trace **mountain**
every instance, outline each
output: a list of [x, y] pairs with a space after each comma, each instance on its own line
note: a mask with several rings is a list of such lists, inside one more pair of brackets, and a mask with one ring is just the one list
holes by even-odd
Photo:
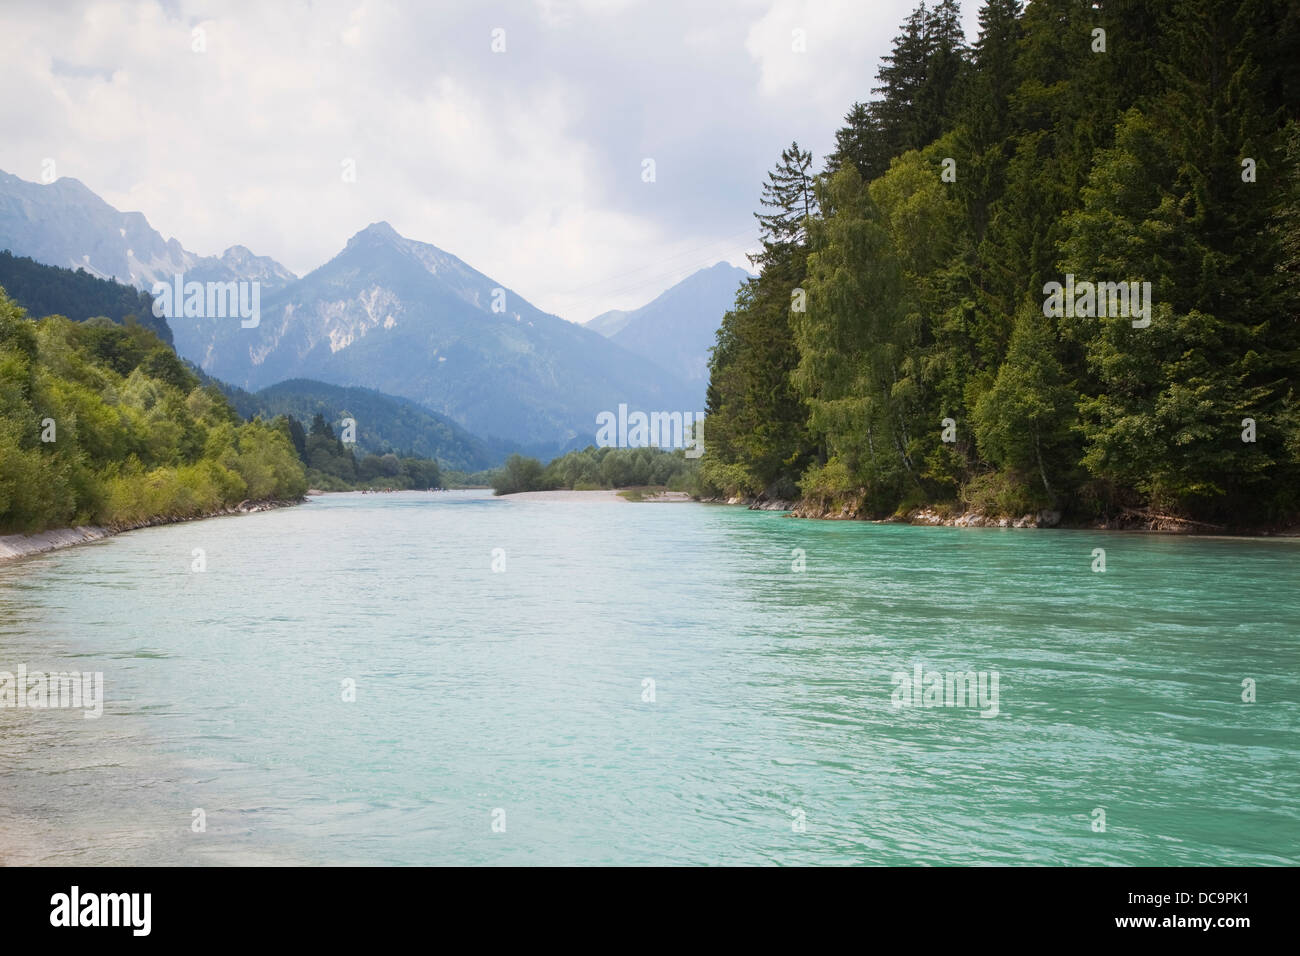
[[140, 212], [122, 212], [107, 203], [78, 180], [65, 177], [47, 185], [29, 182], [0, 170], [0, 248], [51, 265], [84, 270], [100, 278], [111, 278], [149, 292], [155, 282], [171, 282], [178, 272], [195, 281], [259, 280], [264, 294], [293, 280], [296, 275], [272, 259], [256, 256], [242, 246], [233, 246], [220, 256], [200, 256], [184, 249], [176, 239], [164, 239]]
[[33, 318], [61, 315], [79, 322], [102, 315], [121, 325], [133, 319], [152, 331], [169, 346], [173, 346], [173, 337], [166, 319], [153, 316], [151, 295], [132, 286], [119, 283], [114, 279], [101, 279], [85, 272], [43, 264], [27, 257], [18, 257], [6, 250], [0, 250], [0, 287]]
[[356, 233], [336, 257], [297, 281], [263, 298], [259, 325], [243, 329], [239, 321], [172, 319], [178, 350], [211, 375], [247, 389], [258, 389], [286, 379], [309, 378], [339, 385], [366, 387], [405, 397], [458, 422], [473, 433], [524, 443], [568, 443], [595, 435], [597, 412], [617, 409], [620, 403], [646, 410], [689, 410], [692, 390], [677, 377], [591, 331], [537, 309], [518, 294], [433, 245], [406, 239], [382, 221]]
[[292, 416], [308, 427], [318, 412], [337, 429], [344, 416], [356, 420], [356, 437], [359, 454], [384, 454], [390, 452], [436, 459], [442, 467], [471, 472], [498, 466], [514, 448], [480, 440], [446, 417], [433, 413], [412, 401], [364, 388], [337, 386], [304, 379], [294, 379], [251, 393], [217, 382], [241, 416], [250, 419], [259, 414], [265, 419], [281, 415]]
[[219, 256], [200, 257], [151, 228], [142, 213], [121, 213], [73, 178], [41, 186], [0, 171], [0, 248], [51, 265], [80, 269], [148, 291], [184, 272], [186, 281], [211, 282], [254, 280], [260, 283], [260, 324], [250, 329], [233, 320], [172, 317], [168, 321], [177, 352], [210, 375], [252, 391], [289, 379], [302, 378], [400, 395], [458, 423], [494, 448], [519, 448], [544, 458], [593, 440], [597, 412], [616, 410], [621, 403], [646, 411], [687, 411], [702, 408], [702, 394], [678, 375], [588, 329], [543, 312], [517, 294], [434, 246], [405, 239], [384, 222], [360, 231], [335, 258], [301, 279], [272, 259], [235, 245]]
[[227, 281], [231, 279], [257, 281], [261, 284], [263, 291], [270, 291], [296, 280], [297, 276], [271, 257], [254, 255], [247, 247], [238, 244], [229, 248], [218, 257], [207, 257], [200, 259], [187, 275], [200, 281]]
[[627, 326], [631, 313], [623, 310], [611, 310], [595, 317], [584, 323], [585, 327], [607, 337], [611, 337]]
[[747, 272], [723, 261], [686, 278], [640, 308], [626, 312], [607, 312], [588, 321], [585, 326], [606, 336], [614, 343], [653, 362], [693, 386], [694, 407], [701, 409], [708, 378], [709, 349], [715, 344], [715, 335], [724, 314], [734, 308], [738, 288], [752, 276]]

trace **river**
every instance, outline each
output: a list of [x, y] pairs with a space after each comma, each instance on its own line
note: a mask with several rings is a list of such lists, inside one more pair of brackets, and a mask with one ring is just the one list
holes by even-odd
[[[103, 673], [102, 717], [74, 708], [0, 707], [0, 862], [63, 864], [373, 863], [384, 864], [1295, 864], [1300, 861], [1300, 540], [1193, 537], [1058, 530], [953, 529], [803, 520], [719, 505], [504, 498], [476, 492], [328, 495], [292, 509], [153, 528], [0, 566], [0, 671]], [[986, 694], [971, 701], [909, 686], [918, 669], [926, 690], [949, 674], [968, 675]]]

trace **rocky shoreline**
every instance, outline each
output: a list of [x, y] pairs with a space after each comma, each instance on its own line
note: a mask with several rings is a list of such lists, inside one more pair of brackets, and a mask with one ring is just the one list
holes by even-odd
[[1298, 536], [1300, 531], [1298, 527], [1234, 528], [1179, 517], [1130, 509], [1112, 517], [1086, 522], [1066, 522], [1059, 511], [1047, 510], [1021, 515], [991, 515], [972, 511], [956, 513], [931, 507], [916, 508], [902, 515], [879, 519], [866, 512], [860, 499], [852, 498], [831, 501], [807, 499], [791, 500], [745, 497], [701, 499], [708, 502], [744, 506], [751, 510], [788, 512], [787, 517], [823, 520], [859, 520], [883, 523], [970, 528], [1073, 528], [1077, 529], [1270, 536]]
[[143, 528], [201, 520], [214, 517], [248, 514], [289, 507], [305, 502], [304, 498], [296, 500], [246, 500], [236, 505], [193, 516], [162, 515], [140, 521], [119, 523], [107, 526], [80, 526], [50, 530], [29, 535], [19, 534], [0, 536], [0, 564], [17, 559], [103, 539], [118, 534]]

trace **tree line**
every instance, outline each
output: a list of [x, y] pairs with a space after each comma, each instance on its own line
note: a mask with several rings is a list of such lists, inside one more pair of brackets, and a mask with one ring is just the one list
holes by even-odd
[[644, 487], [662, 487], [677, 491], [696, 491], [695, 477], [698, 471], [698, 459], [687, 459], [682, 449], [671, 451], [654, 447], [621, 448], [589, 446], [560, 456], [544, 466], [540, 460], [518, 454], [511, 454], [502, 467], [491, 474], [491, 484], [496, 495], [556, 489], [587, 490]]
[[[0, 284], [0, 533], [29, 532], [86, 523], [121, 527], [211, 514], [246, 500], [299, 499], [310, 488], [341, 490], [360, 488], [423, 489], [488, 479], [484, 475], [445, 474], [435, 460], [407, 453], [357, 454], [319, 413], [307, 427], [291, 414], [241, 416], [218, 383], [175, 355], [166, 321], [152, 317], [150, 296], [117, 282], [0, 253], [0, 273], [22, 291], [21, 301]], [[29, 316], [37, 305], [52, 311], [39, 321]]]
[[345, 443], [321, 413], [316, 413], [307, 431], [296, 417], [285, 416], [288, 433], [299, 458], [306, 469], [307, 480], [312, 488], [324, 491], [339, 491], [359, 488], [405, 490], [424, 490], [442, 487], [444, 479], [437, 460], [412, 456], [400, 456], [392, 452], [364, 455], [358, 460], [353, 443]]
[[169, 346], [173, 345], [172, 333], [166, 319], [154, 316], [152, 295], [128, 285], [118, 283], [115, 278], [101, 279], [85, 271], [45, 265], [27, 257], [17, 257], [7, 250], [0, 250], [0, 286], [31, 315], [63, 315], [77, 322], [102, 315], [119, 324], [136, 321], [152, 331]]

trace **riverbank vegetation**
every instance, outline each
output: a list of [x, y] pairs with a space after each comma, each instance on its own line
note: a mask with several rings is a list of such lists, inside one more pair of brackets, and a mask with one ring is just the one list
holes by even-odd
[[306, 472], [306, 479], [311, 488], [324, 491], [371, 490], [420, 490], [443, 487], [443, 478], [437, 461], [413, 456], [400, 456], [394, 453], [357, 455], [353, 446], [345, 443], [322, 414], [316, 414], [307, 430], [296, 418], [286, 417], [287, 430]]
[[[978, 40], [966, 46], [956, 0], [944, 0], [910, 15], [881, 69], [874, 99], [852, 106], [823, 170], [795, 143], [785, 150], [762, 192], [760, 275], [746, 285], [722, 323], [711, 359], [703, 482], [706, 493], [836, 503], [852, 501], [863, 516], [882, 517], [927, 504], [1016, 515], [1049, 508], [1083, 520], [1126, 512], [1169, 514], [1237, 525], [1294, 520], [1300, 508], [1300, 138], [1300, 19], [1283, 0], [1156, 0], [1142, 4], [1053, 0], [988, 0], [980, 11]], [[1054, 309], [1048, 283], [1134, 283], [1131, 311], [1108, 310], [1080, 284], [1076, 300]]]
[[645, 487], [663, 488], [674, 491], [695, 491], [695, 481], [698, 470], [698, 459], [687, 458], [683, 450], [670, 451], [652, 447], [622, 448], [588, 446], [584, 449], [570, 452], [544, 465], [537, 459], [514, 454], [492, 475], [491, 484], [496, 495], [560, 489], [587, 490]]
[[307, 491], [306, 479], [284, 420], [243, 422], [216, 388], [205, 387], [156, 334], [133, 320], [121, 325], [101, 316], [81, 323], [56, 315], [35, 321], [0, 289], [0, 532], [31, 532], [86, 523], [119, 526], [158, 519], [195, 517], [224, 509], [249, 499], [298, 499]]

